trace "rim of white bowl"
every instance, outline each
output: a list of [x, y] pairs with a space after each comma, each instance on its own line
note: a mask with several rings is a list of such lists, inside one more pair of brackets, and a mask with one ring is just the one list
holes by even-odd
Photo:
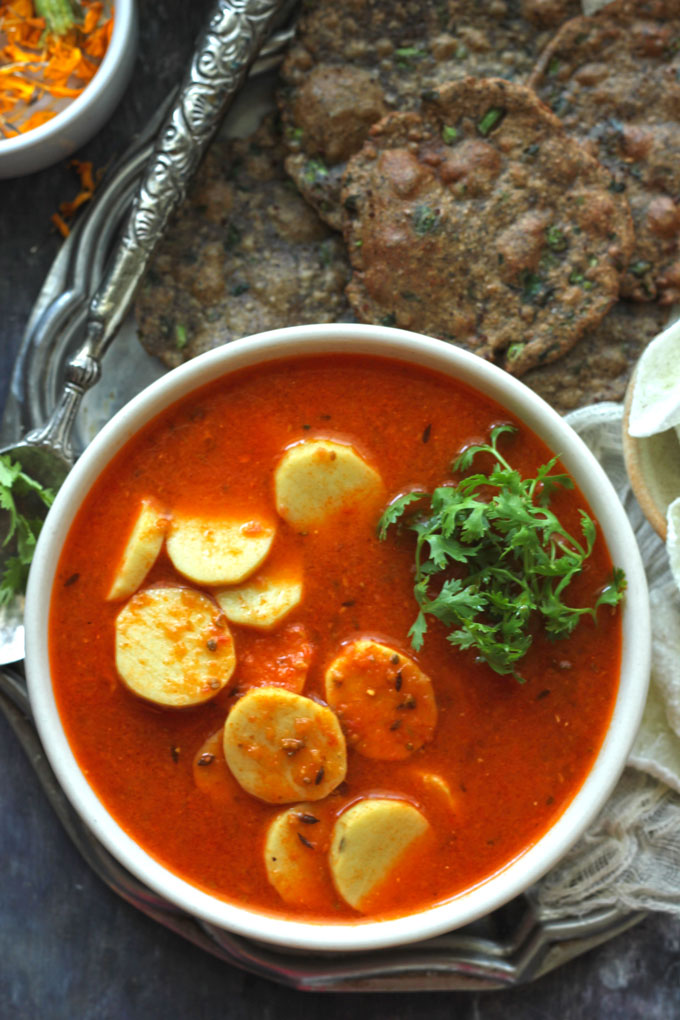
[[[119, 862], [152, 890], [195, 917], [240, 935], [290, 948], [315, 951], [356, 951], [390, 947], [434, 936], [480, 918], [523, 892], [555, 864], [591, 823], [613, 789], [624, 765], [642, 717], [650, 668], [651, 634], [646, 578], [635, 538], [624, 510], [606, 474], [585, 444], [548, 404], [513, 377], [480, 358], [438, 340], [387, 327], [335, 324], [281, 329], [246, 338], [204, 354], [165, 375], [128, 403], [98, 434], [68, 476], [45, 522], [30, 574], [26, 606], [26, 670], [31, 703], [37, 728], [52, 768], [74, 807], [94, 834]], [[583, 492], [603, 530], [613, 562], [626, 570], [628, 584], [623, 623], [622, 675], [611, 724], [594, 765], [576, 796], [544, 836], [492, 877], [452, 900], [404, 917], [380, 921], [360, 921], [340, 924], [295, 921], [245, 909], [214, 897], [169, 871], [130, 837], [110, 815], [81, 772], [64, 733], [51, 686], [48, 653], [48, 610], [58, 559], [65, 536], [85, 495], [110, 459], [147, 421], [193, 390], [221, 376], [258, 363], [304, 354], [349, 352], [407, 361], [454, 377], [491, 396], [537, 433], [561, 459]]]
[[80, 118], [86, 108], [95, 106], [99, 97], [109, 89], [130, 42], [135, 21], [135, 0], [113, 0], [114, 12], [114, 23], [110, 41], [103, 59], [96, 73], [80, 94], [54, 117], [44, 124], [32, 129], [24, 134], [1, 140], [0, 157], [21, 151], [28, 152], [53, 137], [58, 135], [71, 124]]

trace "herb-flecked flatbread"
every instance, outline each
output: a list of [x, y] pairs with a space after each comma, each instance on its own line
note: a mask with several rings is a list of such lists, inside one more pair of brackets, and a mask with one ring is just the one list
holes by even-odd
[[668, 310], [655, 303], [638, 303], [619, 301], [612, 308], [602, 322], [591, 330], [558, 361], [532, 369], [523, 376], [523, 381], [559, 412], [563, 414], [588, 404], [609, 401], [619, 402], [623, 400], [633, 368], [646, 346], [667, 324]]
[[213, 144], [182, 209], [167, 231], [138, 294], [135, 310], [140, 339], [147, 350], [171, 368], [227, 341], [268, 329], [313, 322], [341, 321], [350, 315], [344, 291], [350, 272], [342, 240], [327, 227], [296, 191], [283, 170], [283, 145], [270, 117], [248, 138]]
[[339, 201], [340, 182], [345, 161], [361, 147], [371, 125], [392, 110], [408, 111], [420, 108], [421, 92], [469, 75], [524, 80], [557, 25], [581, 12], [578, 0], [446, 0], [425, 4], [412, 0], [394, 3], [389, 0], [319, 0], [306, 3], [298, 25], [296, 41], [283, 65], [279, 103], [284, 121], [286, 142], [291, 152], [285, 165], [303, 195], [332, 227], [341, 228]]
[[347, 293], [359, 320], [395, 325], [456, 342], [520, 375], [533, 366], [557, 359], [606, 314], [618, 295], [619, 283], [633, 245], [632, 222], [625, 197], [611, 190], [611, 177], [527, 87], [501, 80], [468, 78], [431, 92], [422, 113], [393, 113], [374, 126], [361, 152], [349, 161], [342, 193], [346, 240], [354, 272]]
[[635, 249], [622, 284], [622, 295], [639, 301], [656, 300], [668, 305], [680, 299], [680, 2], [653, 2], [623, 5], [615, 18], [609, 7], [603, 16], [573, 19], [563, 26], [540, 60], [530, 84], [561, 119], [568, 131], [582, 141], [613, 174], [613, 186], [628, 198], [637, 235]]

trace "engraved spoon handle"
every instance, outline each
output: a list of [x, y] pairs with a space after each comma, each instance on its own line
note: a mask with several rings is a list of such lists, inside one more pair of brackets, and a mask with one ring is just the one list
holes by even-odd
[[84, 343], [67, 366], [65, 387], [55, 411], [46, 425], [25, 437], [28, 443], [51, 448], [70, 464], [73, 460], [70, 434], [82, 396], [100, 377], [102, 359], [130, 306], [137, 286], [163, 233], [169, 217], [184, 199], [188, 185], [209, 143], [267, 36], [274, 18], [282, 5], [280, 0], [217, 0], [182, 83], [175, 103], [159, 132], [155, 148], [144, 174], [110, 267], [89, 306]]

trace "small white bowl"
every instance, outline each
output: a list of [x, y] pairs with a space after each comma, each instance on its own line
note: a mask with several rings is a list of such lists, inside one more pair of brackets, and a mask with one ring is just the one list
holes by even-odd
[[632, 436], [628, 429], [635, 378], [634, 374], [629, 384], [624, 405], [623, 430], [623, 449], [625, 465], [631, 486], [640, 506], [648, 521], [664, 542], [667, 537], [667, 513], [670, 504], [680, 496], [680, 444], [674, 428], [648, 436]]
[[[58, 494], [40, 536], [29, 581], [26, 615], [26, 668], [31, 703], [38, 730], [50, 762], [69, 799], [96, 837], [128, 870], [157, 893], [194, 916], [238, 934], [293, 949], [312, 951], [347, 951], [376, 949], [417, 941], [458, 927], [490, 912], [528, 888], [551, 868], [592, 822], [610, 794], [622, 770], [639, 725], [646, 697], [650, 663], [650, 621], [645, 573], [629, 521], [608, 478], [587, 447], [554, 410], [519, 381], [477, 357], [437, 340], [390, 328], [344, 324], [288, 328], [237, 341], [203, 355], [162, 377], [120, 410], [84, 453]], [[166, 869], [126, 834], [96, 796], [71, 751], [60, 720], [52, 688], [48, 652], [48, 615], [52, 588], [62, 546], [76, 514], [90, 488], [114, 455], [143, 425], [169, 405], [212, 380], [245, 367], [288, 356], [336, 352], [368, 354], [410, 362], [456, 378], [497, 400], [543, 439], [551, 450], [556, 451], [584, 494], [601, 525], [613, 562], [625, 570], [629, 586], [623, 611], [623, 642], [620, 684], [609, 729], [593, 767], [571, 803], [542, 838], [508, 866], [478, 886], [444, 904], [396, 919], [322, 924], [283, 919], [232, 905], [200, 890]]]
[[0, 179], [22, 176], [41, 170], [64, 159], [97, 133], [114, 111], [130, 78], [136, 53], [137, 37], [137, 23], [136, 0], [115, 0], [113, 32], [107, 51], [97, 72], [80, 95], [48, 122], [21, 135], [0, 141]]
[[674, 433], [670, 432], [648, 437], [634, 437], [629, 434], [628, 427], [633, 380], [630, 382], [624, 406], [623, 433], [622, 437], [625, 466], [632, 489], [642, 510], [650, 524], [665, 542], [667, 532], [666, 515], [668, 506], [678, 492], [673, 493], [674, 479], [678, 476], [668, 467], [678, 467], [673, 462], [677, 438]]

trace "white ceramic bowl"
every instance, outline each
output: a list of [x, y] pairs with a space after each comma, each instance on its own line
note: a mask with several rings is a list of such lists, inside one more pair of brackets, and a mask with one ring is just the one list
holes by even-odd
[[[482, 360], [445, 343], [400, 330], [362, 325], [321, 325], [284, 329], [241, 340], [207, 353], [162, 377], [124, 407], [92, 442], [67, 479], [48, 516], [39, 541], [29, 581], [26, 616], [26, 667], [31, 702], [38, 730], [50, 762], [65, 792], [90, 829], [122, 864], [157, 893], [197, 917], [237, 933], [291, 948], [321, 951], [363, 950], [402, 944], [432, 936], [464, 924], [495, 909], [524, 890], [548, 870], [586, 829], [606, 800], [617, 781], [638, 728], [646, 696], [650, 658], [650, 626], [646, 581], [636, 542], [621, 505], [603, 470], [580, 439], [545, 402], [514, 378]], [[486, 882], [447, 903], [402, 918], [373, 922], [318, 924], [282, 919], [236, 907], [202, 892], [160, 865], [123, 831], [96, 796], [74, 758], [61, 725], [51, 685], [48, 652], [48, 609], [58, 560], [67, 532], [87, 492], [110, 459], [146, 422], [187, 393], [224, 374], [281, 356], [325, 352], [367, 353], [407, 361], [456, 377], [495, 399], [535, 432], [560, 456], [587, 499], [603, 530], [613, 561], [627, 572], [628, 586], [623, 619], [623, 647], [620, 685], [610, 726], [600, 752], [581, 790], [552, 827], [533, 847]]]
[[623, 432], [623, 449], [626, 468], [632, 489], [645, 516], [662, 540], [666, 541], [668, 528], [667, 515], [670, 504], [680, 496], [680, 443], [676, 431], [672, 429], [648, 436], [632, 436], [628, 429], [635, 376], [634, 374], [629, 384], [624, 407]]
[[108, 49], [96, 74], [81, 94], [47, 123], [21, 135], [0, 141], [0, 179], [22, 176], [48, 167], [67, 157], [95, 134], [109, 118], [120, 100], [131, 75], [136, 52], [137, 38], [136, 0], [115, 0], [114, 26]]

